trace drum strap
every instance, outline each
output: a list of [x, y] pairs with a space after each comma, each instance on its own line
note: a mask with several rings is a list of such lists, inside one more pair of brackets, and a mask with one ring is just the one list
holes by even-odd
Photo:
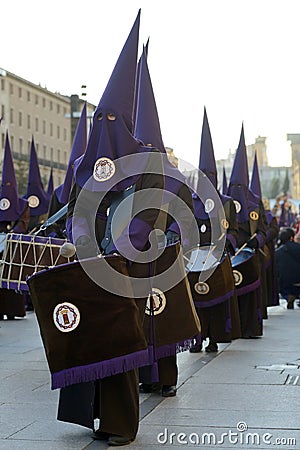
[[[104, 237], [101, 242], [101, 246], [105, 254], [109, 254], [114, 248], [114, 244], [112, 234], [112, 221], [115, 211], [119, 205], [125, 198], [134, 193], [135, 188], [135, 184], [121, 192], [116, 193], [114, 198], [110, 206], [106, 224], [105, 232]], [[124, 226], [124, 217], [119, 222], [120, 227]], [[126, 207], [127, 215], [129, 211], [131, 217], [132, 208], [128, 208], [128, 206]], [[133, 195], [132, 200], [133, 202]]]
[[41, 225], [41, 227], [33, 234], [35, 235], [39, 234], [42, 230], [43, 231], [53, 224], [55, 223], [60, 219], [67, 214], [68, 206], [68, 204], [66, 204], [59, 210], [49, 218], [47, 219], [45, 223]]

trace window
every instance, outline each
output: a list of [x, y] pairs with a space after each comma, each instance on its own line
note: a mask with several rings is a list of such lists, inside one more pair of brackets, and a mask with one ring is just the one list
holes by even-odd
[[53, 156], [54, 152], [53, 147], [51, 147], [50, 152], [50, 159], [51, 163], [53, 160]]
[[43, 159], [46, 160], [47, 158], [47, 147], [45, 144], [43, 147]]
[[64, 128], [64, 141], [68, 140], [67, 139], [67, 130], [68, 129]]
[[60, 158], [61, 152], [59, 148], [57, 151], [57, 162], [60, 163]]
[[51, 100], [49, 104], [50, 110], [51, 112], [53, 109], [53, 103]]
[[50, 123], [50, 135], [52, 138], [53, 134], [53, 123]]
[[46, 105], [46, 100], [44, 97], [42, 100], [42, 105], [45, 109]]
[[5, 142], [5, 135], [6, 134], [2, 133], [1, 140], [1, 147], [4, 148]]
[[67, 164], [67, 151], [64, 151], [64, 163]]
[[27, 115], [27, 128], [30, 129], [31, 127], [31, 116], [29, 115]]
[[5, 81], [2, 77], [1, 80], [1, 90], [5, 90]]
[[38, 105], [39, 103], [39, 99], [38, 95], [35, 95], [35, 105]]
[[57, 114], [61, 113], [60, 112], [60, 106], [61, 105], [57, 104]]
[[38, 132], [39, 130], [39, 120], [36, 116], [35, 121], [35, 131]]
[[43, 120], [43, 134], [46, 134], [46, 122], [47, 121]]
[[12, 107], [10, 110], [10, 123], [13, 124], [14, 122], [14, 112]]
[[4, 121], [5, 118], [5, 106], [3, 105], [1, 105], [1, 116]]
[[60, 128], [61, 127], [57, 126], [57, 138], [60, 139]]
[[30, 91], [27, 91], [27, 100], [29, 103], [31, 98]]
[[11, 82], [9, 86], [10, 86], [10, 94], [13, 95], [14, 89], [13, 90], [13, 85]]
[[18, 89], [18, 94], [19, 98], [22, 98], [22, 89], [20, 86]]
[[29, 139], [28, 141], [27, 150], [29, 156], [30, 154], [31, 146], [31, 142]]
[[10, 140], [11, 146], [12, 151], [14, 148], [14, 138], [15, 137], [11, 136]]
[[21, 155], [23, 151], [23, 140], [21, 137], [19, 140], [19, 151]]
[[35, 147], [37, 155], [39, 152], [39, 143], [35, 143]]
[[19, 111], [19, 126], [22, 127], [22, 113], [23, 112]]

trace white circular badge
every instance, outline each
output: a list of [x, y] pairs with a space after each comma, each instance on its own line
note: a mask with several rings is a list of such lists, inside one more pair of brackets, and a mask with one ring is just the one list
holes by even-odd
[[10, 203], [9, 199], [5, 198], [2, 198], [0, 201], [0, 209], [2, 210], [6, 210], [10, 207]]
[[203, 233], [205, 233], [207, 228], [205, 224], [202, 224], [200, 228], [200, 232]]
[[115, 173], [115, 166], [114, 162], [110, 159], [105, 157], [101, 157], [95, 162], [94, 167], [93, 176], [96, 181], [103, 182], [111, 178]]
[[80, 314], [78, 308], [74, 305], [68, 302], [63, 303], [59, 304], [55, 307], [53, 314], [53, 320], [55, 325], [59, 331], [64, 332], [69, 332], [74, 330], [79, 325], [80, 319]]
[[210, 288], [208, 284], [204, 282], [197, 282], [194, 287], [195, 290], [198, 294], [202, 295], [206, 295], [210, 290]]
[[240, 212], [242, 208], [240, 203], [236, 200], [234, 200], [235, 207], [236, 211], [236, 213], [239, 213]]
[[31, 208], [35, 208], [39, 206], [40, 202], [39, 198], [37, 196], [33, 195], [32, 195], [28, 197], [28, 201], [29, 205]]
[[206, 198], [205, 205], [205, 211], [206, 213], [210, 213], [214, 208], [215, 204], [213, 199], [208, 198], [207, 200]]
[[166, 306], [166, 298], [163, 292], [157, 288], [153, 288], [152, 291], [153, 295], [149, 294], [146, 305], [145, 312], [148, 315], [150, 315], [152, 309], [154, 315], [158, 315], [158, 314], [162, 313]]
[[233, 273], [235, 286], [237, 286], [241, 284], [243, 280], [243, 276], [242, 273], [236, 270], [233, 270]]

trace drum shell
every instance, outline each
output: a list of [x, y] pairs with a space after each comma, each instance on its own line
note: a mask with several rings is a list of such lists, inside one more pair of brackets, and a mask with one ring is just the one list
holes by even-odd
[[49, 237], [12, 233], [8, 233], [6, 239], [6, 243], [3, 255], [3, 259], [0, 278], [2, 288], [24, 291], [28, 291], [29, 289], [26, 281], [27, 277], [46, 268], [63, 264], [72, 261], [75, 257], [67, 258], [60, 255], [60, 248], [67, 240]]
[[[194, 301], [196, 306], [201, 308], [210, 307], [225, 301], [234, 294], [234, 290], [235, 288], [230, 259], [228, 255], [225, 255], [221, 260], [213, 272], [208, 272], [208, 278], [205, 277], [205, 272], [188, 272], [188, 279], [190, 283]], [[199, 281], [203, 283], [205, 288], [201, 294], [199, 291], [198, 285]]]
[[[32, 300], [37, 317], [50, 371], [52, 375], [52, 388], [63, 387], [67, 385], [106, 377], [126, 370], [126, 355], [145, 350], [140, 361], [132, 361], [130, 369], [146, 364], [146, 350], [147, 345], [139, 315], [139, 311], [133, 298], [125, 260], [118, 256], [109, 256], [104, 258], [91, 258], [85, 262], [85, 271], [79, 262], [73, 262], [42, 271], [30, 277], [28, 283]], [[120, 296], [106, 290], [99, 286], [87, 275], [86, 271], [101, 273], [106, 262], [124, 276], [123, 290], [124, 295]], [[68, 332], [62, 332], [55, 324], [55, 307], [66, 302], [74, 305], [80, 313], [80, 321], [76, 328]], [[114, 363], [124, 356], [119, 365]]]
[[[165, 346], [180, 343], [195, 336], [200, 330], [200, 323], [195, 309], [189, 283], [185, 271], [182, 254], [181, 247], [179, 243], [166, 247], [162, 255], [158, 258], [154, 267], [155, 274], [163, 276], [172, 264], [172, 279], [179, 281], [166, 291], [163, 286], [157, 278], [153, 283], [153, 290], [157, 289], [162, 291], [166, 300], [166, 305], [164, 309], [160, 314], [154, 315], [145, 314], [145, 308], [147, 299], [143, 298], [137, 300], [143, 322], [143, 328], [149, 345], [153, 344], [157, 347]], [[129, 269], [131, 277], [149, 277], [152, 267], [145, 264], [134, 263]], [[151, 336], [153, 330], [154, 335]]]
[[240, 264], [233, 256], [232, 259], [232, 263], [236, 289], [238, 295], [242, 295], [256, 289], [260, 284], [260, 269], [259, 258], [258, 254], [246, 250], [242, 250], [243, 255], [241, 255], [241, 260]]

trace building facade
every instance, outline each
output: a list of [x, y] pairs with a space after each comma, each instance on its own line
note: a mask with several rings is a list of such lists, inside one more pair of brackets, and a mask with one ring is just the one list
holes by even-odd
[[[25, 171], [28, 167], [31, 143], [33, 137], [38, 158], [42, 180], [46, 189], [52, 167], [54, 187], [60, 185], [64, 179], [74, 135], [84, 101], [76, 95], [66, 96], [51, 92], [39, 85], [34, 84], [18, 76], [0, 68], [0, 115], [2, 119], [0, 129], [0, 140], [2, 149], [4, 149], [6, 129], [8, 132], [16, 171]], [[88, 103], [86, 108], [90, 117], [96, 106]], [[25, 193], [20, 191], [20, 196]]]

